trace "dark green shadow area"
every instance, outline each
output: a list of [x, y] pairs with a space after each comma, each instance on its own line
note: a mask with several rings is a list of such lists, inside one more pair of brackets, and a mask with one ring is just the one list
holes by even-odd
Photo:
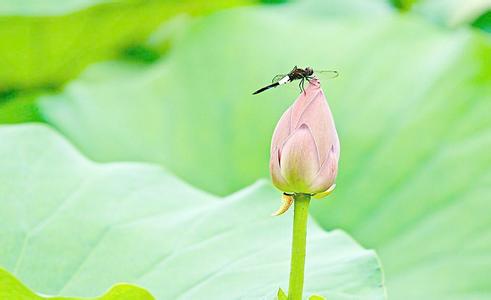
[[488, 11], [483, 14], [472, 23], [472, 26], [479, 28], [484, 31], [490, 33], [491, 33], [491, 10], [489, 11]]

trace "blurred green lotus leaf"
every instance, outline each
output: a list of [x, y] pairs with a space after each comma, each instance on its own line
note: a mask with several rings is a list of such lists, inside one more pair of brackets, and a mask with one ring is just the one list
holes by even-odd
[[90, 63], [100, 60], [114, 58], [127, 49], [144, 42], [148, 35], [164, 21], [180, 13], [192, 14], [205, 13], [220, 8], [234, 6], [246, 2], [246, 0], [215, 0], [198, 2], [190, 0], [179, 1], [137, 0], [110, 1], [106, 0], [93, 0], [39, 1], [31, 0], [27, 1], [5, 0], [0, 3], [0, 54], [2, 66], [0, 70], [0, 90], [59, 86], [76, 75]]
[[20, 91], [12, 90], [0, 94], [0, 123], [5, 124], [17, 123], [33, 121], [40, 121], [41, 118], [36, 102], [37, 97], [43, 92], [39, 91]]
[[473, 26], [480, 28], [486, 32], [491, 33], [491, 10], [489, 10], [489, 11], [480, 16], [480, 17], [473, 22]]
[[483, 20], [483, 17], [491, 13], [491, 0], [471, 0], [467, 1], [451, 0], [388, 0], [396, 7], [405, 12], [410, 11], [421, 15], [439, 24], [454, 28], [458, 26], [463, 26], [472, 25], [485, 31], [488, 31], [487, 25], [490, 23], [489, 20]]
[[[206, 13], [220, 8], [249, 3], [249, 0], [219, 0], [203, 1], [185, 0], [181, 1], [139, 0], [112, 1], [108, 0], [66, 0], [62, 1], [52, 0], [42, 1], [30, 0], [26, 1], [6, 0], [0, 2], [0, 86], [0, 123], [16, 123], [39, 120], [37, 112], [30, 97], [44, 90], [60, 87], [68, 80], [74, 77], [89, 64], [101, 60], [122, 57], [142, 62], [155, 60], [170, 47], [171, 39], [161, 40], [157, 48], [150, 44], [146, 47], [148, 35], [157, 28], [164, 27], [167, 20], [179, 14], [194, 15]], [[11, 93], [23, 95], [19, 97], [11, 97]], [[177, 29], [173, 26], [166, 31]]]
[[439, 23], [452, 27], [470, 24], [488, 11], [491, 11], [491, 0], [471, 0], [467, 1], [451, 0], [420, 0], [418, 1], [413, 1], [414, 3], [412, 10], [425, 16]]
[[469, 300], [490, 298], [491, 292], [491, 229], [489, 225], [491, 168], [491, 117], [491, 42], [487, 34], [465, 29], [449, 31], [414, 15], [400, 15], [377, 9], [377, 18], [343, 12], [344, 18], [329, 12], [328, 0], [326, 9], [308, 2], [283, 6], [275, 10], [261, 8], [236, 10], [207, 17], [189, 30], [164, 60], [150, 67], [138, 69], [124, 63], [107, 63], [91, 68], [61, 94], [44, 98], [42, 108], [45, 117], [78, 145], [89, 156], [99, 161], [132, 160], [159, 162], [195, 186], [224, 195], [249, 184], [259, 177], [268, 177], [269, 144], [274, 125], [299, 92], [294, 84], [252, 96], [253, 91], [269, 82], [275, 74], [288, 72], [294, 65], [339, 70], [339, 78], [322, 81], [335, 118], [342, 148], [337, 189], [327, 201], [314, 202], [313, 213], [324, 228], [345, 228], [364, 244], [378, 250], [385, 268], [389, 293], [395, 299], [448, 299]]
[[30, 290], [11, 274], [0, 268], [0, 299], [9, 300], [48, 300], [46, 299], [55, 300], [154, 300], [155, 298], [145, 290], [141, 288], [128, 284], [118, 284], [114, 286], [103, 295], [95, 298], [86, 298], [50, 297], [36, 294]]
[[112, 0], [71, 0], [62, 2], [55, 0], [46, 0], [41, 2], [36, 0], [16, 1], [9, 0], [11, 1], [3, 1], [0, 5], [0, 16], [37, 16], [41, 17], [46, 16], [52, 16], [68, 14], [94, 6], [98, 4], [108, 3]]
[[[291, 217], [273, 218], [268, 215], [277, 206], [279, 194], [268, 183], [260, 182], [224, 199], [199, 191], [176, 179], [158, 166], [128, 163], [97, 164], [85, 159], [55, 132], [42, 125], [21, 125], [0, 127], [0, 246], [0, 264], [36, 291], [48, 295], [69, 295], [81, 297], [93, 297], [118, 282], [134, 283], [147, 289], [158, 299], [273, 299], [279, 286], [284, 286], [288, 278]], [[306, 284], [306, 292], [324, 294], [333, 299], [384, 299], [382, 273], [376, 256], [373, 251], [363, 249], [341, 231], [325, 232], [311, 221], [309, 232]]]

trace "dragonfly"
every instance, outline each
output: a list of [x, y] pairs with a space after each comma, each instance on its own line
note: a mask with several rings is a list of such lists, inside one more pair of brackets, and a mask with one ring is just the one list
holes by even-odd
[[299, 85], [300, 90], [304, 93], [304, 87], [305, 81], [311, 82], [315, 78], [314, 73], [332, 73], [334, 78], [340, 74], [336, 71], [314, 71], [312, 67], [307, 67], [303, 69], [296, 66], [287, 74], [276, 75], [273, 79], [271, 84], [261, 88], [254, 92], [253, 95], [258, 94], [272, 88], [291, 82], [295, 80], [300, 80]]

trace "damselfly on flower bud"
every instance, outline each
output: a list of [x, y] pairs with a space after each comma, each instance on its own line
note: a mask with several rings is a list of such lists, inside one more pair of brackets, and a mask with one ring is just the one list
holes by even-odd
[[283, 192], [290, 193], [302, 193], [321, 196], [325, 195], [332, 191], [337, 173], [340, 148], [338, 137], [332, 115], [319, 81], [314, 79], [288, 110], [283, 115], [277, 125], [272, 138], [270, 164], [270, 169], [274, 185]]

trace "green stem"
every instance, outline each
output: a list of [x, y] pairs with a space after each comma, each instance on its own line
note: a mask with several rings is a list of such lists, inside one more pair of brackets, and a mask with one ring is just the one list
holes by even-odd
[[292, 244], [291, 259], [290, 282], [289, 280], [288, 299], [291, 300], [301, 300], [303, 291], [304, 276], [306, 245], [307, 226], [308, 216], [308, 208], [310, 200], [310, 195], [302, 194], [296, 194], [294, 197], [294, 210], [293, 233]]

